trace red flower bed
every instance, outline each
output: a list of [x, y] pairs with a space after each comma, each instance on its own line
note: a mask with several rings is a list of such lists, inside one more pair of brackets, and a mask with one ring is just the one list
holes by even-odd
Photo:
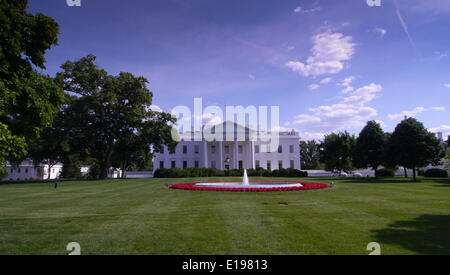
[[[283, 186], [272, 188], [246, 188], [244, 187], [240, 188], [218, 187], [198, 186], [194, 185], [202, 182], [193, 182], [195, 183], [190, 183], [174, 184], [169, 187], [175, 189], [191, 190], [204, 191], [219, 191], [242, 192], [259, 192], [282, 191], [286, 191], [307, 190], [327, 188], [328, 184], [315, 183], [305, 182], [284, 182], [287, 183], [298, 183], [302, 184], [302, 187], [281, 187]], [[269, 183], [274, 181], [264, 181], [264, 183]], [[281, 181], [277, 181], [278, 184]], [[257, 182], [262, 182], [261, 180]], [[209, 182], [212, 183], [214, 182]]]

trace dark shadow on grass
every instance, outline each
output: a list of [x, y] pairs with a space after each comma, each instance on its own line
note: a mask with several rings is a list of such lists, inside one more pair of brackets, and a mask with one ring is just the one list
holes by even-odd
[[[411, 178], [402, 178], [398, 177], [394, 178], [385, 178], [365, 177], [350, 177], [346, 178], [344, 177], [336, 178], [338, 177], [332, 178], [324, 178], [324, 180], [331, 181], [336, 181], [342, 183], [407, 183], [414, 182]], [[421, 182], [420, 178], [416, 182]]]
[[371, 231], [374, 233], [377, 240], [381, 245], [386, 244], [390, 244], [399, 245], [411, 251], [423, 254], [450, 254], [450, 215], [423, 215], [413, 220], [407, 221], [398, 221], [389, 225], [389, 227], [385, 229]]

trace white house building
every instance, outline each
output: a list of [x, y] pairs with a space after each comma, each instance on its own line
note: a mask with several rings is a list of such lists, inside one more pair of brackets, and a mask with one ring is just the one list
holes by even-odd
[[[154, 169], [163, 168], [216, 168], [220, 170], [239, 169], [248, 169], [261, 167], [265, 169], [272, 170], [283, 168], [288, 168], [301, 169], [300, 160], [300, 149], [299, 145], [300, 139], [299, 133], [295, 131], [279, 132], [274, 133], [258, 131], [252, 129], [232, 122], [226, 122], [207, 128], [204, 127], [202, 133], [191, 130], [180, 135], [180, 141], [176, 148], [175, 153], [171, 154], [164, 145], [162, 152], [156, 153], [153, 159]], [[270, 142], [264, 140], [267, 134], [273, 135], [272, 140], [277, 139], [275, 148], [270, 146]]]

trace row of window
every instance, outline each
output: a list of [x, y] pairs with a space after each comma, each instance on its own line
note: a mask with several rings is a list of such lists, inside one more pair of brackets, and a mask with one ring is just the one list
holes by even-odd
[[[272, 169], [272, 164], [271, 160], [267, 160], [266, 167], [267, 171]], [[173, 160], [169, 163], [171, 168], [176, 168], [176, 162], [177, 161]], [[279, 159], [278, 164], [278, 169], [283, 169], [283, 161]], [[212, 159], [210, 167], [213, 168], [217, 168], [216, 165], [216, 161]], [[183, 168], [188, 168], [188, 162], [185, 160], [183, 160], [182, 165]], [[238, 164], [239, 169], [243, 169], [243, 161], [239, 159]], [[295, 162], [294, 160], [290, 160], [290, 168], [294, 169], [295, 167]], [[260, 166], [260, 162], [259, 160], [255, 160], [255, 167], [258, 168], [262, 166]], [[195, 168], [199, 168], [199, 162], [200, 161], [196, 160], [194, 162], [194, 166]], [[164, 165], [164, 161], [160, 161], [159, 169], [160, 168], [165, 168]]]
[[[183, 145], [182, 150], [183, 155], [188, 153], [188, 147], [187, 145]], [[229, 154], [230, 152], [230, 146], [226, 145], [224, 148], [225, 154]], [[210, 150], [211, 148], [211, 154], [215, 154], [216, 152], [216, 147], [215, 145], [211, 145]], [[194, 152], [195, 154], [199, 154], [199, 145], [195, 145], [194, 148]], [[243, 153], [243, 146], [239, 144], [238, 149], [238, 153], [241, 154]], [[255, 145], [255, 153], [260, 153], [260, 145]], [[294, 145], [289, 145], [289, 153], [294, 153]], [[278, 153], [283, 153], [283, 146], [279, 145], [278, 149]], [[270, 145], [266, 145], [266, 151], [264, 152], [270, 153]], [[161, 154], [164, 154], [164, 147], [162, 147]]]
[[[18, 174], [19, 174], [23, 171], [22, 170], [19, 166], [19, 168], [16, 168]], [[25, 168], [24, 170], [25, 174], [28, 174], [29, 172], [29, 168]], [[38, 172], [38, 168], [31, 168], [32, 171], [34, 169], [36, 173]], [[10, 170], [11, 175], [13, 172], [14, 174], [14, 170], [16, 169], [12, 168]], [[52, 168], [51, 171], [51, 173], [55, 173], [55, 168]]]

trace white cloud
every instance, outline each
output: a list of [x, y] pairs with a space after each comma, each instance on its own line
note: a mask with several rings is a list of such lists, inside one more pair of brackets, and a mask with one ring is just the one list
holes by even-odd
[[388, 117], [390, 120], [399, 119], [403, 119], [405, 116], [410, 117], [414, 117], [417, 115], [426, 111], [444, 111], [445, 109], [446, 108], [441, 106], [435, 107], [427, 108], [420, 106], [418, 107], [417, 107], [412, 110], [407, 110], [397, 114], [389, 114]]
[[300, 132], [300, 136], [301, 140], [306, 141], [314, 140], [316, 141], [320, 141], [324, 139], [324, 134], [322, 133], [318, 133], [304, 132]]
[[450, 88], [450, 83], [446, 83], [443, 85], [447, 88]]
[[308, 86], [309, 90], [312, 90], [310, 91], [315, 90], [321, 87], [319, 86], [321, 85], [316, 84], [312, 84]]
[[331, 82], [332, 80], [332, 78], [330, 77], [328, 77], [323, 79], [319, 82], [322, 84], [327, 84]]
[[363, 105], [371, 101], [376, 97], [376, 93], [382, 90], [382, 86], [378, 84], [372, 83], [368, 85], [358, 89], [351, 95], [345, 98], [344, 97], [344, 102], [347, 103], [352, 103], [358, 105]]
[[159, 106], [155, 105], [152, 105], [148, 108], [151, 110], [155, 112], [163, 112], [163, 111]]
[[[355, 128], [364, 126], [367, 121], [377, 115], [377, 111], [373, 108], [365, 105], [375, 99], [378, 92], [382, 90], [382, 86], [379, 84], [372, 83], [358, 89], [345, 97], [338, 103], [330, 105], [325, 105], [308, 109], [309, 113], [296, 115], [292, 124], [309, 133], [316, 133], [316, 137], [320, 133], [323, 137], [323, 133], [327, 133], [339, 130]], [[343, 81], [340, 85], [344, 84], [349, 85], [353, 80], [352, 76]]]
[[248, 77], [253, 80], [255, 80], [255, 76], [253, 74], [249, 74]]
[[205, 113], [202, 115], [194, 115], [192, 116], [194, 120], [201, 121], [202, 126], [203, 125], [208, 123], [211, 124], [218, 124], [223, 122], [222, 118], [221, 117], [211, 113]]
[[301, 6], [297, 6], [294, 10], [295, 13], [313, 13], [317, 12], [321, 10], [321, 7], [319, 6], [309, 9], [305, 9]]
[[385, 35], [386, 35], [387, 31], [386, 29], [375, 27], [374, 31], [379, 34], [382, 39]]
[[307, 58], [306, 62], [290, 61], [285, 65], [294, 71], [305, 77], [312, 76], [316, 76], [326, 74], [334, 74], [340, 72], [344, 67], [344, 62], [351, 59], [354, 53], [355, 49], [354, 50], [355, 45], [352, 41], [352, 36], [345, 36], [341, 33], [322, 32], [312, 37], [313, 42], [314, 44], [311, 50], [312, 55]]
[[355, 106], [357, 105], [339, 103], [327, 106], [320, 106], [316, 108], [310, 108], [309, 110], [313, 114], [301, 114], [295, 117], [293, 124], [302, 128], [316, 132], [330, 132], [341, 129], [346, 129], [363, 126], [368, 120], [377, 114], [376, 110], [370, 107], [364, 106]]
[[450, 125], [441, 125], [441, 126], [433, 128], [430, 128], [429, 131], [432, 132], [450, 132]]
[[287, 49], [287, 51], [291, 51], [296, 48], [295, 47], [295, 46], [288, 46]]
[[341, 92], [341, 93], [346, 94], [353, 91], [354, 89], [350, 84], [354, 81], [355, 77], [353, 76], [352, 76], [345, 78], [343, 81], [337, 84], [338, 86], [345, 87]]
[[443, 53], [439, 51], [435, 51], [434, 53], [440, 57], [438, 58], [442, 58], [441, 59], [448, 56], [448, 54], [447, 53]]

